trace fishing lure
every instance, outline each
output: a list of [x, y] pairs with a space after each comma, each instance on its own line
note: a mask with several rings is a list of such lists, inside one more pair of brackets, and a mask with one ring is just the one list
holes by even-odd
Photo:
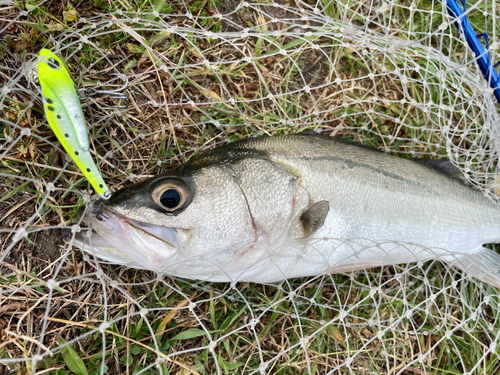
[[89, 151], [89, 140], [85, 121], [78, 95], [68, 72], [62, 61], [51, 51], [47, 49], [42, 49], [39, 54], [38, 63], [38, 75], [42, 87], [44, 112], [51, 128], [62, 145], [94, 188], [101, 198], [108, 199], [111, 195], [111, 191], [106, 185]]

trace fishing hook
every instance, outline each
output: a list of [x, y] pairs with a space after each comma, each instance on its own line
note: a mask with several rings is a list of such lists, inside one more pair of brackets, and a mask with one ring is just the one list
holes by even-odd
[[104, 208], [105, 202], [106, 204], [107, 199], [100, 198], [100, 199], [90, 202], [86, 207], [86, 209], [87, 213], [99, 220], [102, 221], [102, 217], [106, 218], [105, 217], [104, 213], [103, 215]]
[[112, 99], [116, 99], [123, 100], [125, 104], [118, 105], [114, 105], [111, 107], [118, 108], [126, 108], [129, 104], [129, 100], [127, 94], [122, 92], [127, 88], [129, 82], [128, 80], [128, 76], [119, 74], [112, 74], [118, 76], [118, 78], [124, 78], [125, 82], [123, 86], [113, 90], [107, 90], [97, 89], [92, 87], [88, 88], [83, 88], [79, 90], [79, 94], [83, 96], [86, 99], [90, 97], [96, 96], [100, 96], [107, 97]]

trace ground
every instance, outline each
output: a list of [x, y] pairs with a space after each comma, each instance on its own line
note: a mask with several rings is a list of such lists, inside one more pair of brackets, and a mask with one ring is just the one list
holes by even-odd
[[[435, 89], [434, 66], [447, 70], [443, 62], [406, 47], [393, 54], [369, 48], [369, 43], [351, 35], [335, 36], [340, 30], [299, 40], [291, 35], [275, 36], [274, 31], [297, 31], [287, 23], [295, 3], [275, 1], [286, 8], [253, 4], [219, 21], [214, 15], [236, 9], [239, 2], [174, 2], [30, 1], [12, 3], [0, 9], [0, 87], [11, 87], [11, 93], [0, 88], [0, 255], [7, 254], [0, 265], [0, 359], [32, 357], [49, 349], [58, 352], [39, 361], [37, 370], [52, 374], [156, 373], [155, 360], [163, 357], [162, 373], [257, 373], [268, 362], [267, 373], [404, 374], [492, 374], [498, 372], [498, 355], [488, 346], [495, 341], [499, 325], [497, 292], [439, 263], [383, 268], [348, 275], [292, 280], [278, 285], [218, 284], [158, 277], [151, 272], [99, 263], [62, 243], [60, 228], [74, 223], [92, 190], [45, 123], [40, 93], [31, 71], [20, 73], [43, 46], [56, 49], [55, 40], [78, 88], [107, 83], [106, 89], [117, 89], [123, 81], [111, 81], [114, 73], [127, 74], [129, 105], [124, 109], [114, 108], [123, 102], [101, 94], [82, 100], [93, 148], [106, 182], [114, 191], [173, 167], [217, 144], [254, 135], [272, 135], [310, 131], [339, 136], [406, 157], [448, 157], [442, 132], [443, 117], [458, 124], [451, 139], [462, 153], [484, 135], [471, 124], [481, 124], [482, 116], [473, 95], [467, 103], [464, 95], [475, 90], [462, 76], [447, 78], [447, 90]], [[426, 35], [443, 23], [440, 3], [420, 2], [411, 17], [408, 2], [400, 1], [385, 12], [392, 22], [389, 35], [423, 40], [458, 62], [470, 59], [452, 28], [441, 34]], [[383, 32], [376, 2], [351, 2], [346, 8], [341, 1], [326, 3], [329, 17], [362, 26], [364, 13], [370, 30]], [[248, 26], [265, 37], [212, 39], [190, 32], [191, 28], [235, 33]], [[491, 12], [491, 3], [481, 1], [468, 13], [475, 30], [484, 31], [484, 12]], [[31, 362], [0, 364], [0, 373], [32, 373]], [[28, 235], [10, 248], [17, 231], [29, 222]], [[165, 22], [182, 28], [182, 35], [166, 33]], [[430, 112], [408, 102], [435, 102]], [[312, 19], [306, 22], [318, 31], [324, 19]], [[199, 19], [197, 26], [185, 15], [187, 10]], [[404, 84], [398, 70], [406, 71], [409, 83]], [[108, 28], [105, 21], [124, 18]], [[162, 15], [162, 20], [148, 13], [154, 9]], [[437, 110], [452, 104], [457, 111]], [[278, 48], [285, 49], [286, 55], [273, 53]], [[459, 81], [461, 90], [449, 89]], [[50, 290], [46, 281], [58, 282]], [[210, 70], [199, 63], [209, 60]], [[446, 44], [448, 33], [455, 44]], [[55, 190], [47, 191], [48, 183], [53, 183]], [[208, 349], [215, 343], [214, 354]]]

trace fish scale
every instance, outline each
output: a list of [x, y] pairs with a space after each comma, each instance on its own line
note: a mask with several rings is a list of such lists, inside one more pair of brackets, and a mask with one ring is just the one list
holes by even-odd
[[[139, 243], [148, 243], [148, 236], [154, 236], [155, 255], [163, 257], [153, 265], [145, 255], [143, 261], [134, 260], [137, 267], [155, 270], [165, 274], [202, 280], [272, 282], [288, 278], [349, 271], [386, 265], [437, 259], [448, 262], [493, 285], [500, 286], [500, 256], [482, 245], [500, 241], [500, 209], [480, 192], [466, 185], [457, 179], [413, 160], [398, 157], [329, 137], [296, 135], [245, 139], [216, 148], [167, 173], [115, 193], [103, 209], [118, 222], [126, 221], [141, 229], [141, 241], [127, 243], [122, 254], [139, 253]], [[191, 202], [185, 207], [168, 213], [150, 198], [167, 180], [171, 184], [179, 180], [187, 181]], [[103, 222], [90, 217], [87, 221], [102, 231]], [[130, 260], [119, 259], [114, 251], [115, 262], [131, 264]], [[313, 209], [316, 203], [329, 209]], [[311, 224], [314, 230], [309, 234], [306, 224]], [[165, 232], [152, 231], [153, 226]], [[77, 245], [82, 247], [82, 241], [77, 239]], [[98, 253], [106, 252], [104, 246]]]

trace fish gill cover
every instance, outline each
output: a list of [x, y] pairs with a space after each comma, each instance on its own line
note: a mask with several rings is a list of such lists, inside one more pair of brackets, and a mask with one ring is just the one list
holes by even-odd
[[[88, 124], [91, 151], [107, 184], [115, 191], [165, 171], [214, 146], [250, 136], [288, 134], [310, 131], [354, 141], [403, 157], [425, 159], [447, 158], [461, 170], [464, 180], [482, 191], [497, 206], [499, 108], [492, 88], [476, 64], [477, 57], [444, 4], [438, 1], [281, 1], [263, 2], [219, 0], [199, 1], [88, 1], [59, 3], [33, 0], [0, 4], [0, 30], [0, 373], [113, 374], [498, 374], [499, 291], [438, 260], [388, 266], [345, 273], [287, 280], [276, 284], [202, 282], [159, 275], [154, 272], [109, 264], [91, 253], [83, 253], [60, 240], [62, 227], [72, 234], [89, 232], [80, 213], [91, 200], [92, 189], [53, 135], [43, 115], [42, 98], [35, 69], [39, 50], [46, 47], [59, 54], [81, 92], [83, 110]], [[467, 3], [467, 18], [473, 30], [490, 36], [484, 47], [492, 62], [498, 61], [499, 10], [497, 2], [480, 0]], [[381, 244], [357, 238], [341, 240], [360, 252], [381, 249]], [[127, 100], [108, 91], [121, 88], [127, 79]]]

